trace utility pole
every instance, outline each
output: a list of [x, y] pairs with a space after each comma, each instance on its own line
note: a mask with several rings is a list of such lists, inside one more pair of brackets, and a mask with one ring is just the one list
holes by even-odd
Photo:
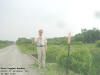
[[66, 65], [67, 63], [66, 70], [66, 75], [70, 75], [69, 74], [70, 62], [69, 63], [70, 55], [70, 49], [71, 37], [71, 33], [69, 31], [68, 36], [68, 52], [67, 59], [66, 63], [67, 61]]

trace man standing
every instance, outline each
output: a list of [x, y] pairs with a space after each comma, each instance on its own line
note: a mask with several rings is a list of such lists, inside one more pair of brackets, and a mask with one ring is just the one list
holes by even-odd
[[34, 40], [36, 41], [34, 41], [37, 46], [38, 59], [38, 63], [40, 69], [42, 67], [45, 68], [45, 63], [46, 57], [47, 45], [47, 41], [43, 36], [43, 30], [41, 28], [39, 31], [39, 36]]

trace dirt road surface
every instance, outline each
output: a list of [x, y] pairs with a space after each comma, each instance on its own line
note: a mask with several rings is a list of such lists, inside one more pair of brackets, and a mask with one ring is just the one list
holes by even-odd
[[38, 73], [36, 70], [32, 68], [32, 63], [33, 65], [34, 61], [31, 56], [30, 56], [26, 54], [21, 53], [17, 46], [15, 45], [11, 45], [13, 46], [10, 46], [0, 50], [0, 75], [41, 75], [39, 74]]

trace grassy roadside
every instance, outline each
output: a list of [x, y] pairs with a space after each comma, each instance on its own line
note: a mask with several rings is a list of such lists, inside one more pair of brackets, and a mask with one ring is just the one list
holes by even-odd
[[[48, 62], [46, 64], [46, 69], [45, 70], [41, 69], [38, 69], [38, 65], [36, 63], [32, 66], [36, 68], [37, 68], [40, 73], [46, 73], [42, 75], [66, 75], [66, 73], [65, 69], [62, 68], [57, 65], [56, 62], [51, 63], [53, 62], [49, 62], [53, 60], [53, 61], [56, 60], [51, 58], [55, 58], [56, 54], [55, 54], [57, 50], [58, 53], [59, 50], [66, 49], [64, 46], [50, 45], [52, 46], [48, 45], [48, 50], [47, 54], [49, 54], [47, 56], [48, 60], [47, 58]], [[95, 44], [86, 44], [84, 45], [71, 45], [71, 50], [77, 50], [78, 48], [82, 48], [83, 47], [84, 48], [85, 47], [89, 49], [91, 53], [94, 58], [94, 62], [93, 65], [94, 65], [91, 70], [92, 70], [90, 75], [98, 75], [96, 74], [100, 75], [100, 70], [99, 72], [100, 68], [100, 48], [95, 46]], [[33, 45], [18, 45], [19, 49], [20, 47], [21, 52], [29, 54], [34, 54], [35, 53], [36, 55], [36, 48], [35, 46], [33, 50]], [[69, 75], [79, 75], [73, 72], [71, 70]]]
[[[47, 68], [43, 69], [44, 68], [38, 69], [38, 64], [34, 63], [36, 64], [33, 64], [33, 67], [35, 67], [41, 75], [66, 75], [66, 70], [62, 68], [58, 65], [55, 63], [48, 63], [47, 62], [46, 67]], [[78, 74], [77, 74], [71, 71], [69, 71], [69, 75], [80, 75]]]
[[17, 45], [22, 53], [31, 54], [37, 53], [36, 52], [36, 47], [31, 44], [29, 45]]
[[4, 48], [14, 43], [15, 42], [3, 40], [0, 40], [0, 49]]
[[6, 47], [10, 45], [0, 45], [0, 49], [5, 48]]
[[[91, 73], [90, 71], [89, 75], [100, 75], [100, 49], [98, 46], [97, 48], [95, 44], [87, 44], [85, 45], [72, 45], [71, 51], [72, 50], [76, 49], [75, 50], [78, 48], [85, 47], [89, 49], [94, 59], [93, 61], [93, 65], [92, 63], [93, 67], [91, 69]], [[38, 71], [42, 73], [45, 72], [45, 75], [66, 75], [66, 73], [65, 69], [62, 68], [55, 63], [47, 63], [46, 65], [46, 69], [45, 70], [41, 69]], [[69, 75], [80, 75], [82, 74], [77, 74], [71, 71], [70, 71]], [[37, 69], [37, 65], [35, 62], [34, 67], [35, 65]]]
[[[37, 72], [43, 73], [41, 75], [43, 74], [44, 75], [45, 72], [45, 75], [62, 75], [60, 74], [65, 75], [65, 73], [66, 73], [64, 69], [59, 67], [56, 63], [46, 63], [46, 67], [44, 71], [44, 69], [38, 69], [38, 64], [36, 63], [32, 65], [34, 66], [32, 67], [34, 67], [39, 71]], [[22, 53], [31, 54], [36, 54], [37, 50], [36, 52], [36, 47], [32, 47], [34, 46], [30, 44], [31, 45], [26, 44], [28, 45], [18, 45], [19, 48]], [[59, 47], [55, 45], [56, 46], [50, 46], [52, 45], [48, 46], [48, 47], [50, 50], [48, 52], [53, 48], [54, 48], [57, 49], [55, 48], [59, 49]], [[51, 52], [50, 55], [52, 52], [51, 50]], [[54, 55], [53, 57], [55, 57]], [[49, 58], [48, 60], [50, 60]], [[61, 48], [60, 47], [60, 49], [61, 49]], [[48, 55], [48, 57], [49, 57], [49, 56]]]

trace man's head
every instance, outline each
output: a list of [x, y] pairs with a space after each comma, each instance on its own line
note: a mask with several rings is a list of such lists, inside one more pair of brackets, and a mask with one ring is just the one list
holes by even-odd
[[43, 30], [41, 28], [39, 31], [39, 36], [42, 36], [43, 32]]

